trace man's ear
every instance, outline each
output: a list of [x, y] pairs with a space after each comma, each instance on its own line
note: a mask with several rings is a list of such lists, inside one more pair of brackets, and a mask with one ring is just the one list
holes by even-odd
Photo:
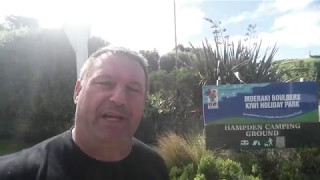
[[81, 82], [82, 81], [78, 80], [77, 79], [74, 91], [73, 100], [74, 98], [74, 103], [77, 104], [79, 95], [82, 88]]

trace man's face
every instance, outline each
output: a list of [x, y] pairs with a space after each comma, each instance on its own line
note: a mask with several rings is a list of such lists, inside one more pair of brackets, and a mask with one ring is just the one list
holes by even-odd
[[111, 142], [131, 139], [138, 127], [143, 113], [145, 103], [146, 85], [145, 75], [143, 69], [139, 63], [123, 55], [110, 55], [104, 54], [97, 58], [93, 70], [91, 71], [82, 85], [78, 81], [75, 90], [75, 102], [77, 103], [76, 114], [76, 125], [81, 132], [94, 139], [103, 142]]
[[216, 96], [216, 91], [214, 90], [210, 90], [210, 91], [209, 95], [210, 99], [214, 99]]

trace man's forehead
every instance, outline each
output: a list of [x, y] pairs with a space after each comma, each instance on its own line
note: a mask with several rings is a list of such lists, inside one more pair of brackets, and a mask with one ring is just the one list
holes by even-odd
[[108, 60], [116, 56], [116, 57], [120, 57], [119, 54], [111, 54], [107, 52], [103, 54], [102, 54], [96, 58], [96, 59], [93, 64], [96, 66], [97, 66], [101, 65], [104, 61]]
[[96, 58], [93, 64], [95, 65], [93, 66], [98, 66], [102, 64], [107, 61], [116, 60], [129, 60], [133, 62], [135, 62], [139, 64], [139, 66], [141, 66], [139, 62], [135, 59], [125, 54], [115, 53], [107, 52], [103, 54], [102, 54]]
[[[95, 75], [107, 75], [111, 73], [111, 72], [106, 71], [105, 67], [106, 68], [110, 67], [113, 68], [117, 68], [117, 70], [120, 70], [122, 66], [124, 69], [125, 67], [130, 68], [130, 71], [126, 70], [125, 73], [134, 72], [138, 72], [142, 74], [145, 76], [144, 70], [143, 69], [137, 60], [134, 60], [127, 56], [122, 54], [102, 54], [101, 56], [97, 57], [94, 63], [93, 71]], [[130, 62], [132, 62], [137, 65], [138, 69], [134, 68], [131, 63], [127, 66], [123, 66], [123, 65], [116, 63], [120, 61], [123, 60]]]

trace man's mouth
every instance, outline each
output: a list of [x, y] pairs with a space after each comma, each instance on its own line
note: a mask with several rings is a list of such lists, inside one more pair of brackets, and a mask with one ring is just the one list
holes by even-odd
[[120, 114], [107, 113], [103, 113], [105, 114], [102, 114], [102, 118], [103, 118], [109, 121], [119, 121], [125, 119], [125, 116], [124, 116]]

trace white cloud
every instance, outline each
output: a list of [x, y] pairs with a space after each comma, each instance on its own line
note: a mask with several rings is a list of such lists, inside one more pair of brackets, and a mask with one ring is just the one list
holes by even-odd
[[274, 0], [276, 1], [263, 0], [259, 5], [257, 9], [253, 11], [254, 12], [250, 11], [243, 12], [240, 14], [236, 16], [231, 17], [223, 21], [225, 25], [227, 24], [238, 23], [242, 22], [246, 20], [251, 20], [256, 19], [262, 17], [275, 15], [290, 11], [297, 11], [305, 9], [313, 0]]
[[259, 17], [263, 18], [263, 17], [272, 15], [274, 18], [273, 23], [271, 28], [259, 33], [258, 37], [263, 40], [262, 47], [264, 50], [267, 47], [273, 47], [276, 42], [280, 52], [282, 47], [290, 48], [294, 49], [299, 48], [307, 48], [311, 46], [320, 46], [320, 8], [312, 7], [316, 10], [313, 10], [308, 7], [313, 0], [299, 1], [301, 0], [277, 0], [271, 3], [267, 1], [262, 2], [257, 10], [250, 15], [246, 12], [241, 13], [239, 16], [229, 18], [228, 22], [232, 22], [236, 23], [236, 18], [240, 22], [250, 19], [251, 20]]
[[301, 12], [297, 13], [293, 13], [282, 16], [275, 20], [274, 24], [272, 28], [275, 31], [262, 33], [259, 36], [264, 40], [270, 43], [271, 42], [278, 42], [279, 46], [287, 46], [295, 48], [304, 48], [309, 46], [313, 46], [320, 45], [320, 12]]
[[274, 2], [266, 1], [266, 0], [261, 2], [256, 10], [251, 11], [247, 11], [243, 12], [238, 15], [231, 17], [222, 21], [224, 24], [225, 25], [230, 24], [244, 22], [242, 21], [256, 19], [263, 16], [269, 16], [273, 15], [277, 13], [278, 12], [274, 11]]
[[306, 8], [313, 0], [275, 0], [275, 1], [272, 6], [279, 10], [279, 11], [283, 12], [291, 10], [298, 10]]
[[248, 12], [244, 12], [236, 16], [234, 16], [228, 19], [222, 21], [223, 25], [231, 24], [235, 23], [239, 23], [245, 20], [250, 17]]
[[320, 21], [320, 12], [310, 11], [303, 11], [301, 12], [286, 14], [275, 19], [274, 23], [271, 29], [274, 30], [284, 28], [301, 29], [299, 28], [308, 29], [311, 27], [316, 26]]

